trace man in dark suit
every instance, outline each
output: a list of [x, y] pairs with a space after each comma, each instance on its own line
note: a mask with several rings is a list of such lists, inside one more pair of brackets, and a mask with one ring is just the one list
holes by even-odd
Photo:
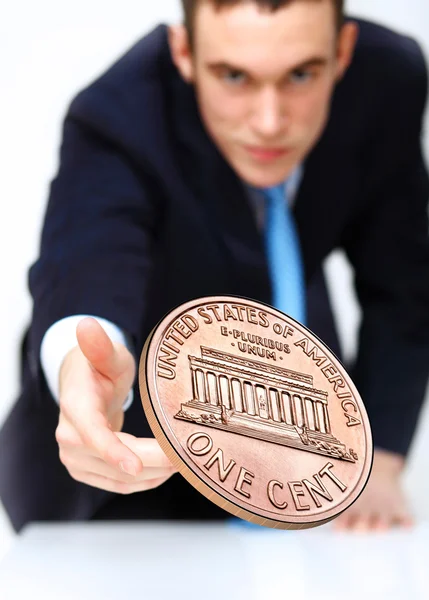
[[[305, 274], [308, 326], [341, 355], [321, 269], [323, 259], [335, 248], [344, 248], [355, 270], [355, 283], [363, 314], [357, 360], [349, 369], [368, 409], [376, 448], [373, 474], [364, 494], [337, 522], [346, 527], [375, 528], [410, 522], [399, 478], [418, 418], [427, 383], [429, 359], [429, 255], [427, 214], [428, 180], [422, 157], [420, 139], [426, 95], [426, 68], [418, 45], [410, 39], [368, 22], [343, 21], [342, 0], [236, 1], [186, 0], [186, 26], [158, 27], [73, 100], [65, 119], [59, 172], [51, 187], [38, 262], [31, 268], [29, 282], [34, 301], [34, 314], [22, 347], [22, 392], [0, 434], [0, 496], [17, 531], [31, 520], [134, 518], [225, 519], [228, 515], [195, 491], [174, 470], [153, 439], [140, 404], [136, 367], [148, 331], [173, 307], [191, 298], [228, 293], [272, 303], [273, 283], [264, 249], [264, 205], [257, 192], [293, 179], [296, 190], [284, 202], [293, 209]], [[124, 413], [123, 403], [133, 385], [134, 400]]]

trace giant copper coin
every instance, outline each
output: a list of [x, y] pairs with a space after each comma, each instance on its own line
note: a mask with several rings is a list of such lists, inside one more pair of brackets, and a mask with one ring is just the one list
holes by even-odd
[[373, 452], [371, 432], [365, 408], [357, 390], [341, 363], [317, 337], [301, 324], [270, 306], [242, 298], [223, 296], [196, 299], [175, 309], [162, 320], [147, 339], [140, 361], [140, 386], [143, 406], [152, 430], [164, 452], [187, 480], [206, 497], [231, 513], [254, 523], [282, 529], [299, 529], [323, 524], [337, 516], [356, 500], [364, 488], [370, 473]]

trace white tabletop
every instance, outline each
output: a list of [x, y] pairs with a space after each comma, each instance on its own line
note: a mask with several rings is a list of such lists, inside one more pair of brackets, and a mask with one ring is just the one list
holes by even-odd
[[162, 523], [97, 523], [57, 525], [32, 525], [19, 536], [11, 550], [0, 563], [0, 600], [102, 600], [135, 599], [238, 600], [266, 600], [288, 598], [303, 600], [402, 600], [406, 599], [425, 600], [429, 597], [429, 523], [420, 524], [410, 532], [393, 532], [386, 534], [335, 534], [329, 525], [309, 531], [284, 532], [261, 528], [239, 528], [228, 525], [206, 525]]

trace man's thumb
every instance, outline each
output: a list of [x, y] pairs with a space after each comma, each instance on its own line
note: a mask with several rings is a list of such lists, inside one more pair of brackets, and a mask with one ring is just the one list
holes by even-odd
[[82, 352], [94, 369], [109, 379], [114, 380], [121, 376], [130, 365], [127, 354], [123, 355], [117, 352], [111, 340], [98, 321], [91, 317], [86, 317], [79, 322], [76, 329], [76, 335], [79, 346]]

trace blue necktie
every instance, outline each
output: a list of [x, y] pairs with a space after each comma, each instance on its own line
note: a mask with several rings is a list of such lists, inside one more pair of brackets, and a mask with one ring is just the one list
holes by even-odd
[[297, 232], [294, 219], [287, 200], [288, 184], [283, 184], [262, 190], [265, 198], [265, 244], [273, 291], [273, 306], [305, 325], [306, 315], [304, 272], [302, 263], [299, 238]]

